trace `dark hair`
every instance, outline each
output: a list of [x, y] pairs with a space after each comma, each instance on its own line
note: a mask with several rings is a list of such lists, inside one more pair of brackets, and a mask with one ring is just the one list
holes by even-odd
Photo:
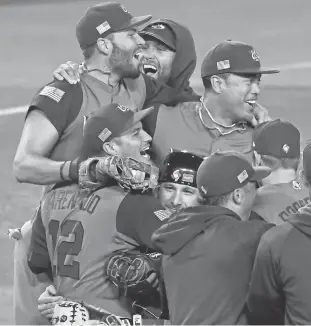
[[262, 161], [263, 163], [274, 171], [279, 168], [289, 169], [293, 169], [296, 171], [297, 171], [299, 166], [300, 160], [300, 158], [277, 158], [273, 156], [269, 155], [261, 155]]
[[221, 206], [225, 204], [229, 201], [230, 195], [233, 193], [231, 192], [228, 193], [223, 195], [212, 197], [207, 198], [201, 195], [198, 198], [198, 202], [200, 205], [213, 206]]
[[[213, 76], [205, 76], [207, 77], [202, 77], [202, 80], [205, 90], [210, 90], [212, 89], [211, 78]], [[216, 75], [225, 80], [227, 80], [230, 74], [231, 73], [223, 73], [218, 75]]]

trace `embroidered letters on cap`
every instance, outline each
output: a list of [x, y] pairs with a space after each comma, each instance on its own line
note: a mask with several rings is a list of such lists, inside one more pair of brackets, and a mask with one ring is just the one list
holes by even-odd
[[162, 24], [155, 24], [151, 26], [151, 28], [156, 29], [165, 29], [165, 26]]
[[105, 128], [98, 136], [99, 140], [100, 138], [102, 142], [105, 142], [109, 137], [112, 133], [108, 128]]
[[65, 93], [65, 92], [60, 89], [59, 89], [55, 87], [49, 86], [45, 86], [41, 91], [39, 94], [40, 95], [46, 96], [50, 98], [56, 102], [58, 103], [62, 98]]
[[110, 24], [106, 21], [95, 28], [97, 29], [97, 30], [99, 34], [102, 34], [109, 30], [111, 28]]
[[282, 150], [283, 148], [283, 151], [287, 154], [290, 148], [291, 147], [286, 144], [284, 144]]
[[129, 111], [129, 108], [123, 105], [120, 104], [116, 107], [123, 112], [125, 112]]
[[181, 176], [181, 174], [179, 170], [175, 170], [172, 174], [172, 178], [173, 178], [175, 182], [177, 182]]
[[229, 69], [230, 67], [230, 62], [229, 60], [225, 60], [223, 61], [218, 61], [217, 64], [217, 69], [220, 70]]
[[252, 58], [254, 61], [259, 61], [260, 59], [259, 54], [254, 49], [250, 51]]
[[244, 182], [248, 177], [248, 174], [246, 170], [243, 170], [237, 177], [240, 183]]

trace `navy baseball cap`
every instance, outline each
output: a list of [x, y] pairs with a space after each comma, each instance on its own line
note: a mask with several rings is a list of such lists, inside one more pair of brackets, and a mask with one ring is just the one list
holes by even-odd
[[150, 15], [137, 17], [133, 17], [125, 7], [124, 5], [114, 2], [107, 2], [90, 6], [77, 24], [76, 29], [76, 35], [81, 48], [82, 49], [87, 48], [96, 42], [98, 38], [103, 38], [112, 33], [118, 32], [135, 27], [143, 24], [150, 20], [152, 16]]
[[300, 158], [300, 133], [298, 129], [292, 124], [289, 122], [279, 120], [281, 119], [277, 119], [272, 121], [262, 123], [255, 128], [253, 132], [253, 148], [258, 154], [265, 155], [270, 155], [279, 158]]
[[159, 183], [167, 182], [176, 183], [193, 187], [197, 187], [196, 181], [196, 177], [197, 173], [199, 167], [203, 161], [203, 158], [201, 157], [186, 151], [175, 151], [171, 149], [171, 152], [166, 156], [160, 169]]
[[309, 142], [305, 147], [303, 151], [302, 158], [303, 156], [303, 166], [304, 174], [308, 181], [309, 183], [311, 180], [311, 142]]
[[261, 66], [259, 55], [252, 46], [242, 42], [236, 41], [228, 40], [218, 44], [208, 51], [203, 60], [201, 67], [201, 77], [205, 77], [224, 73], [247, 74], [271, 74], [280, 72], [276, 69], [270, 69], [262, 67]]
[[219, 196], [232, 192], [234, 190], [242, 187], [248, 183], [254, 181], [259, 181], [267, 176], [271, 173], [271, 169], [267, 167], [253, 167], [249, 161], [240, 153], [233, 151], [226, 151], [220, 152], [220, 151], [212, 154], [202, 162], [198, 170], [197, 177], [197, 186], [202, 196], [208, 198]]
[[99, 154], [102, 150], [102, 145], [106, 142], [110, 141], [112, 138], [120, 136], [124, 132], [140, 121], [152, 111], [154, 106], [138, 112], [133, 112], [128, 107], [114, 103], [102, 107], [98, 110], [91, 113], [86, 122], [83, 129], [83, 140], [82, 149], [79, 158], [83, 160]]
[[139, 33], [142, 37], [147, 36], [148, 36], [155, 39], [159, 41], [165, 45], [171, 50], [175, 52], [176, 52], [176, 37], [175, 32], [171, 28], [165, 21], [161, 20], [157, 20], [149, 24], [141, 31]]

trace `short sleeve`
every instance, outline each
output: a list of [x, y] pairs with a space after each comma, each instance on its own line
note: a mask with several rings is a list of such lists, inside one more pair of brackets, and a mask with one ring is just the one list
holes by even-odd
[[56, 80], [46, 85], [38, 91], [32, 100], [29, 108], [27, 114], [28, 115], [30, 111], [35, 110], [41, 111], [53, 125], [61, 136], [64, 131], [75, 119], [77, 117], [82, 105], [83, 97], [81, 86], [79, 83], [72, 85], [65, 81]]

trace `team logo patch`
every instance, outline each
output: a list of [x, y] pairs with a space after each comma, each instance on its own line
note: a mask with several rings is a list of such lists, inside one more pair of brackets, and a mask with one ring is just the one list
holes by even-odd
[[116, 107], [123, 112], [126, 112], [130, 110], [129, 108], [123, 105], [120, 104]]
[[156, 29], [165, 29], [165, 25], [161, 24], [153, 24], [151, 27], [151, 28]]
[[174, 181], [177, 182], [181, 176], [181, 174], [179, 170], [175, 170], [172, 174], [173, 175], [171, 175]]
[[287, 154], [289, 152], [290, 146], [289, 146], [286, 144], [284, 144], [282, 148], [283, 151]]
[[208, 191], [207, 190], [204, 186], [201, 186], [200, 188], [204, 195], [205, 194], [206, 195]]
[[293, 188], [293, 189], [297, 190], [301, 190], [302, 189], [300, 183], [298, 181], [294, 181], [292, 182]]
[[151, 259], [156, 260], [154, 259], [159, 259], [162, 255], [163, 254], [155, 252], [153, 253], [147, 254]]
[[108, 128], [105, 128], [98, 136], [99, 139], [103, 142], [105, 142], [109, 137], [112, 133]]
[[106, 21], [105, 22], [101, 24], [96, 27], [97, 30], [100, 35], [104, 33], [110, 29], [111, 28], [110, 24]]
[[154, 213], [158, 218], [161, 222], [162, 221], [169, 218], [171, 214], [169, 211], [165, 210], [157, 210], [159, 211], [155, 211]]
[[49, 86], [45, 86], [41, 91], [39, 94], [40, 95], [46, 96], [50, 98], [56, 102], [58, 103], [62, 98], [65, 93], [65, 92], [60, 89], [59, 89], [55, 87]]
[[260, 58], [258, 52], [253, 49], [251, 50], [250, 51], [251, 55], [253, 60], [256, 61], [260, 61]]
[[183, 173], [182, 177], [182, 181], [185, 182], [189, 183], [193, 183], [194, 179], [194, 175], [192, 174], [187, 173]]
[[222, 61], [218, 61], [217, 64], [217, 69], [220, 70], [229, 69], [230, 67], [230, 61], [228, 60], [224, 60]]
[[246, 170], [243, 170], [237, 177], [240, 183], [242, 183], [248, 178], [248, 174]]

